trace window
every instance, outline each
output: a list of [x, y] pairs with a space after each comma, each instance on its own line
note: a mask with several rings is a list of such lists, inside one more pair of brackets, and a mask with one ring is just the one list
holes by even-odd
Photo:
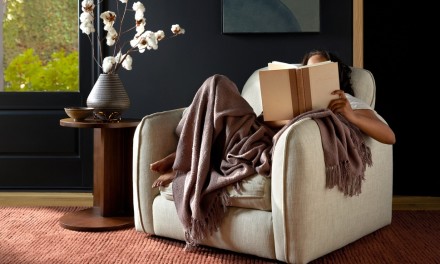
[[4, 79], [0, 83], [0, 92], [79, 92], [78, 17], [79, 0], [65, 0], [61, 1], [45, 0], [0, 0], [0, 45], [0, 58], [3, 63], [0, 72]]

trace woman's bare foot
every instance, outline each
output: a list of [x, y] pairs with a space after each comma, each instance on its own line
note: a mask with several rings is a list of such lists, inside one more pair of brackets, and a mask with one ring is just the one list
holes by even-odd
[[176, 154], [175, 151], [164, 158], [160, 160], [150, 164], [150, 170], [163, 174], [164, 174], [170, 171], [174, 162]]
[[168, 185], [170, 183], [171, 183], [175, 176], [175, 172], [172, 169], [173, 164], [175, 160], [176, 155], [175, 151], [164, 158], [160, 160], [150, 164], [150, 170], [154, 171], [155, 172], [161, 173], [161, 175], [153, 182], [152, 187], [152, 188], [156, 188], [156, 187]]
[[157, 180], [153, 182], [152, 188], [155, 188], [161, 186], [165, 186], [172, 182], [172, 181], [175, 177], [175, 172], [172, 170], [159, 176]]

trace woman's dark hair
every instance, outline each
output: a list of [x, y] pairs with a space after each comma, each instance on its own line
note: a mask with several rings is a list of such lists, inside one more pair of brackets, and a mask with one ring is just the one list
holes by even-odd
[[344, 92], [354, 96], [354, 92], [352, 86], [351, 77], [351, 73], [352, 71], [350, 67], [341, 61], [341, 59], [334, 54], [330, 52], [323, 50], [313, 50], [304, 55], [302, 62], [303, 65], [306, 65], [310, 57], [317, 55], [319, 55], [333, 62], [338, 62], [340, 87]]

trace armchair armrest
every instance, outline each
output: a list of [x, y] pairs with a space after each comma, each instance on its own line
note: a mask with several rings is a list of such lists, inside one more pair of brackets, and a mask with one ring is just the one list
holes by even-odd
[[133, 201], [135, 210], [134, 211], [135, 226], [136, 230], [154, 234], [152, 211], [152, 205], [154, 198], [159, 192], [158, 188], [151, 188], [154, 181], [158, 178], [159, 174], [151, 171], [149, 167], [151, 163], [164, 157], [176, 150], [178, 139], [175, 130], [182, 116], [184, 108], [151, 114], [144, 117], [136, 128], [133, 140]]
[[273, 154], [271, 194], [276, 258], [291, 263], [306, 263], [311, 260], [342, 247], [382, 227], [391, 223], [392, 203], [392, 145], [386, 145], [367, 137], [366, 142], [372, 152], [373, 166], [367, 168], [362, 186], [362, 194], [352, 197], [346, 196], [336, 188], [330, 189], [326, 188], [326, 181], [324, 157], [319, 128], [315, 121], [307, 118], [294, 124], [285, 131], [278, 141]]

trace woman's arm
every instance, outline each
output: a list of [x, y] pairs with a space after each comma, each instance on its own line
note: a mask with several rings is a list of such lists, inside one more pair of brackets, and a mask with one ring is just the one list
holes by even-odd
[[347, 98], [342, 90], [338, 90], [333, 92], [333, 94], [338, 94], [340, 98], [332, 100], [329, 104], [328, 108], [334, 112], [342, 115], [350, 122], [359, 128], [362, 132], [380, 142], [386, 144], [394, 144], [396, 140], [395, 135], [392, 129], [385, 123], [380, 120], [376, 115], [373, 110], [367, 109], [359, 109], [353, 110]]
[[372, 110], [364, 109], [357, 110], [353, 110], [353, 117], [346, 119], [348, 120], [366, 134], [380, 142], [387, 144], [394, 144], [396, 140], [395, 135], [391, 128], [386, 124], [379, 119]]

